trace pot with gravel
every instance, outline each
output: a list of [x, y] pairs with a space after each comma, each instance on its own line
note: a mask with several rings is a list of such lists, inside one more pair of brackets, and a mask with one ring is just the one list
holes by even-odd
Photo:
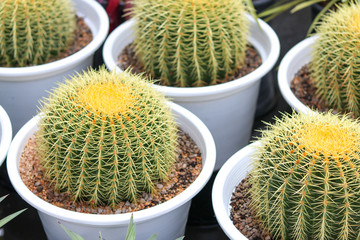
[[244, 1], [231, 0], [217, 1], [181, 1], [177, 0], [167, 1], [157, 1], [139, 0], [134, 2], [133, 10], [134, 18], [122, 24], [110, 34], [104, 45], [103, 56], [107, 68], [121, 71], [129, 66], [135, 71], [144, 72], [159, 80], [156, 88], [167, 96], [174, 102], [186, 108], [197, 115], [208, 127], [214, 137], [217, 148], [217, 162], [214, 170], [218, 170], [229, 156], [248, 143], [254, 118], [260, 82], [261, 78], [272, 69], [279, 55], [279, 41], [276, 34], [269, 25], [259, 19], [259, 25], [248, 14], [248, 8]]
[[12, 140], [12, 126], [11, 122], [7, 113], [1, 105], [0, 106], [0, 165], [3, 163], [6, 157], [8, 149]]
[[213, 203], [215, 212], [220, 225], [231, 239], [284, 239], [355, 239], [359, 237], [360, 227], [357, 223], [359, 219], [360, 209], [358, 208], [360, 193], [357, 181], [358, 177], [360, 129], [359, 122], [346, 115], [336, 115], [329, 112], [325, 113], [307, 114], [295, 113], [291, 114], [285, 114], [266, 130], [262, 134], [259, 141], [242, 149], [226, 162], [216, 178], [213, 190]]
[[24, 200], [37, 209], [47, 235], [49, 239], [65, 239], [65, 233], [58, 222], [87, 239], [98, 239], [99, 231], [105, 239], [124, 239], [131, 213], [139, 230], [136, 234], [140, 239], [144, 239], [154, 233], [159, 233], [159, 239], [168, 240], [183, 236], [191, 200], [206, 183], [212, 174], [215, 163], [215, 144], [209, 131], [199, 119], [187, 110], [173, 103], [167, 102], [165, 96], [154, 88], [151, 83], [140, 76], [126, 72], [118, 73], [102, 68], [98, 71], [92, 70], [67, 80], [51, 93], [49, 98], [42, 101], [41, 113], [27, 123], [15, 137], [9, 150], [7, 166], [9, 177], [15, 189]]
[[97, 1], [77, 0], [56, 0], [52, 1], [32, 0], [2, 0], [0, 4], [0, 18], [2, 22], [0, 26], [0, 101], [12, 121], [14, 134], [23, 125], [36, 114], [38, 100], [48, 95], [48, 91], [67, 76], [86, 69], [93, 65], [93, 55], [104, 41], [108, 33], [109, 25], [109, 20], [105, 11]]
[[312, 109], [316, 109], [320, 111], [327, 111], [331, 109], [335, 112], [348, 113], [355, 117], [359, 117], [360, 113], [360, 102], [358, 74], [359, 70], [358, 55], [358, 48], [360, 44], [359, 32], [356, 26], [359, 26], [360, 4], [357, 2], [350, 5], [344, 5], [338, 8], [336, 12], [331, 12], [324, 17], [321, 24], [317, 27], [315, 35], [310, 38], [304, 40], [296, 45], [288, 52], [280, 63], [278, 75], [278, 81], [281, 93], [290, 106], [301, 112], [308, 112]]

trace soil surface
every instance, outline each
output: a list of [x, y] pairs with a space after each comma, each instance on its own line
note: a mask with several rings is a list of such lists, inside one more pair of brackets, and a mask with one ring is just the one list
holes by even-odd
[[305, 105], [312, 109], [317, 110], [321, 112], [325, 112], [330, 110], [330, 108], [326, 106], [325, 102], [320, 99], [320, 98], [316, 96], [316, 90], [317, 90], [313, 83], [313, 78], [312, 78], [310, 73], [309, 64], [308, 64], [304, 66], [296, 73], [294, 78], [291, 82], [290, 87], [295, 96]]
[[249, 176], [242, 180], [235, 190], [232, 196], [230, 204], [231, 208], [230, 218], [237, 229], [250, 240], [272, 240], [271, 236], [268, 231], [264, 229], [260, 222], [256, 217], [254, 211], [252, 210], [250, 205], [251, 201], [251, 196], [249, 192], [251, 186], [248, 182]]

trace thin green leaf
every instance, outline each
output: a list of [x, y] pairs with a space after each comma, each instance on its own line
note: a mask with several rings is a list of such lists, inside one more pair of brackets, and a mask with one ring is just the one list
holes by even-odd
[[317, 3], [325, 1], [323, 0], [312, 0], [307, 2], [306, 2], [298, 4], [298, 5], [293, 8], [293, 9], [289, 12], [294, 13], [298, 11], [311, 6]]
[[268, 22], [276, 17], [282, 13], [280, 12], [278, 13], [277, 13], [265, 18], [264, 19], [265, 22]]
[[136, 227], [134, 223], [133, 222], [133, 215], [131, 215], [130, 222], [128, 228], [128, 230], [126, 235], [125, 240], [135, 240], [136, 232]]
[[327, 4], [317, 15], [314, 19], [308, 30], [307, 35], [308, 36], [312, 33], [315, 28], [316, 24], [319, 22], [322, 17], [335, 3], [339, 1], [340, 0], [333, 0]]
[[4, 196], [3, 195], [0, 199], [0, 203], [1, 202], [8, 196], [8, 194]]
[[[23, 209], [23, 210], [18, 211], [8, 216], [7, 216], [0, 220], [0, 227], [4, 226], [7, 223], [20, 214], [26, 210], [27, 209]], [[0, 201], [1, 201], [5, 198], [1, 198]]]
[[277, 14], [285, 12], [285, 11], [290, 9], [300, 3], [304, 1], [305, 0], [295, 0], [297, 1], [293, 1], [286, 3], [282, 4], [284, 5], [270, 7], [265, 10], [258, 15], [260, 17], [265, 17], [270, 16], [274, 14]]
[[183, 237], [178, 238], [175, 240], [183, 240], [184, 239], [184, 235]]
[[61, 223], [60, 225], [68, 235], [69, 236], [71, 240], [84, 240], [84, 238], [83, 238], [78, 234], [68, 229], [64, 226]]
[[158, 234], [154, 234], [147, 240], [156, 240], [158, 236]]

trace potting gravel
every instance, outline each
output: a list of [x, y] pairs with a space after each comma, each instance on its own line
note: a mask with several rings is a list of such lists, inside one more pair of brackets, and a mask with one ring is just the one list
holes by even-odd
[[264, 229], [260, 222], [256, 217], [255, 214], [250, 205], [251, 201], [251, 196], [249, 192], [251, 186], [248, 182], [249, 176], [248, 176], [242, 180], [233, 193], [230, 204], [231, 208], [230, 218], [237, 229], [245, 236], [250, 240], [271, 240], [271, 236], [268, 231]]

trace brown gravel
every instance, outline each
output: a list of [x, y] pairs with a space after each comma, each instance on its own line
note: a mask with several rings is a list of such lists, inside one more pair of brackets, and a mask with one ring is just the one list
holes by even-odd
[[154, 206], [166, 201], [177, 195], [187, 188], [197, 177], [200, 173], [202, 168], [202, 160], [200, 151], [193, 140], [189, 136], [180, 130], [178, 134], [179, 144], [177, 161], [170, 175], [169, 181], [165, 182], [159, 182], [156, 184], [158, 188], [158, 194], [153, 194], [143, 193], [136, 204], [128, 202], [120, 202], [114, 210], [107, 206], [93, 207], [87, 203], [81, 202], [74, 203], [68, 194], [55, 191], [51, 186], [50, 182], [44, 179], [42, 170], [39, 164], [39, 159], [36, 153], [36, 146], [34, 137], [29, 140], [21, 157], [19, 167], [21, 177], [26, 186], [35, 194], [39, 197], [48, 202], [59, 207], [78, 212], [98, 214], [104, 214], [123, 213], [136, 211]]
[[250, 206], [251, 198], [250, 193], [249, 195], [249, 190], [251, 186], [248, 182], [249, 176], [242, 180], [235, 190], [232, 196], [230, 204], [231, 208], [230, 218], [237, 229], [250, 240], [271, 240], [271, 236], [268, 231], [265, 230], [255, 216], [255, 214]]
[[[232, 76], [228, 78], [219, 80], [217, 84], [228, 82], [239, 78], [248, 74], [253, 71], [261, 65], [262, 61], [260, 56], [256, 49], [251, 46], [249, 46], [246, 53], [245, 63], [243, 67], [239, 69], [237, 73]], [[132, 72], [137, 74], [145, 72], [144, 67], [138, 59], [134, 51], [134, 47], [132, 43], [126, 46], [122, 52], [118, 57], [118, 66], [122, 69], [126, 69], [129, 67], [131, 67]], [[165, 85], [161, 80], [157, 83], [160, 85]], [[144, 74], [149, 76], [151, 74]]]
[[329, 110], [329, 108], [325, 105], [324, 101], [320, 100], [316, 95], [316, 88], [313, 83], [313, 78], [312, 78], [310, 73], [309, 64], [308, 64], [304, 66], [296, 73], [296, 74], [293, 80], [290, 85], [292, 91], [299, 100], [305, 105], [312, 109], [313, 109], [324, 112]]

